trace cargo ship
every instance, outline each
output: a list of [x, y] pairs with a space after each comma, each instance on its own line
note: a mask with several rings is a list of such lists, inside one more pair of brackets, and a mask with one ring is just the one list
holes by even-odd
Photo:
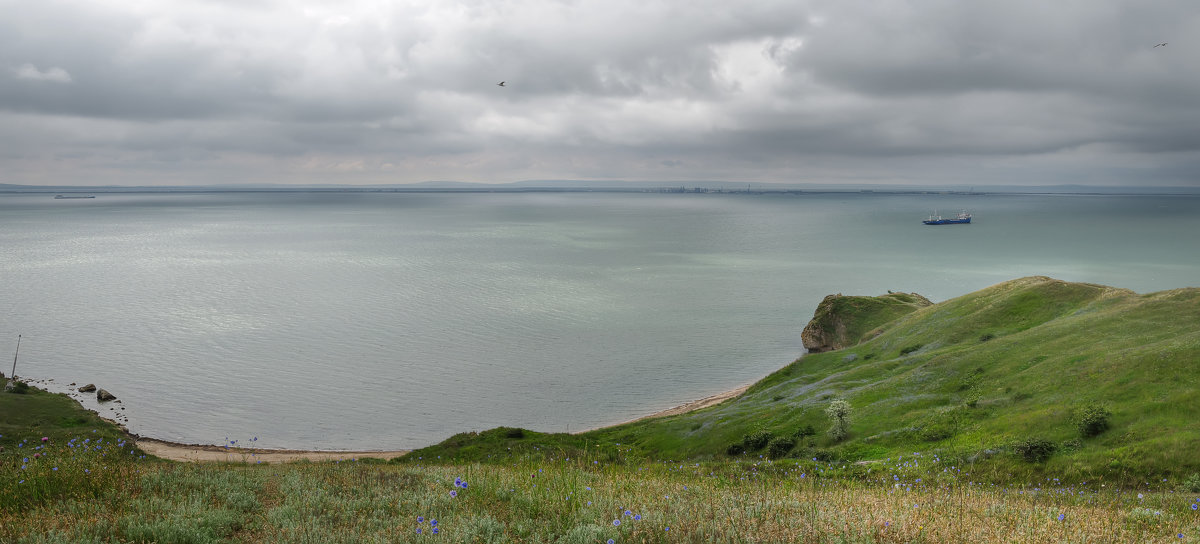
[[968, 212], [962, 211], [952, 218], [944, 218], [939, 215], [930, 215], [928, 219], [924, 220], [923, 223], [927, 225], [963, 224], [970, 224], [972, 216]]

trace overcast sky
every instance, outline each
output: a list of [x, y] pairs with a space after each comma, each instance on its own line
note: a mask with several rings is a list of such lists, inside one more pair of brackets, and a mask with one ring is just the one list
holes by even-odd
[[804, 183], [1200, 185], [1200, 5], [1193, 0], [753, 0], [560, 0], [406, 1], [180, 0], [0, 0], [0, 184], [141, 185], [300, 183], [384, 184], [444, 180], [498, 183], [532, 179], [779, 182]]

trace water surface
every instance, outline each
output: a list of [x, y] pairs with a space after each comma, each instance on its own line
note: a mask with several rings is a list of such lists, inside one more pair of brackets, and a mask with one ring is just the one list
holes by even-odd
[[[803, 354], [799, 333], [823, 296], [833, 293], [876, 295], [891, 290], [918, 292], [937, 302], [1020, 276], [1039, 275], [1152, 291], [1200, 284], [1200, 241], [1180, 234], [1200, 232], [1200, 198], [1183, 197], [915, 195], [787, 195], [507, 193], [486, 194], [200, 193], [192, 194], [99, 194], [95, 200], [53, 200], [50, 195], [0, 195], [0, 344], [23, 333], [19, 375], [103, 386], [122, 399], [132, 432], [156, 438], [201, 444], [256, 437], [265, 448], [394, 449], [424, 446], [457, 432], [509, 425], [548, 431], [577, 430], [623, 421], [755, 381]], [[974, 212], [972, 225], [927, 227], [919, 221], [933, 210]]]

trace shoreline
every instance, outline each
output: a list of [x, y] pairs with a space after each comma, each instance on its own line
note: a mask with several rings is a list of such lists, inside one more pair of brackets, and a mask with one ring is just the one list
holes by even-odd
[[[406, 454], [413, 450], [351, 451], [269, 449], [229, 447], [215, 445], [185, 444], [150, 438], [139, 437], [131, 434], [135, 439], [135, 445], [151, 456], [181, 462], [214, 462], [281, 463], [303, 461], [339, 461], [365, 458], [389, 460]], [[739, 396], [753, 384], [746, 384], [730, 390], [626, 421], [569, 433], [576, 435], [600, 429], [646, 420], [682, 414], [716, 405]], [[124, 428], [119, 422], [112, 422]]]
[[[62, 388], [66, 391], [59, 391], [78, 403], [83, 408], [97, 414], [101, 419], [114, 425], [127, 434], [139, 448], [149, 455], [163, 459], [182, 462], [216, 462], [279, 463], [303, 461], [337, 461], [363, 459], [374, 459], [389, 460], [407, 454], [413, 450], [365, 450], [359, 451], [280, 449], [231, 447], [206, 444], [190, 444], [140, 436], [129, 431], [124, 422], [125, 416], [113, 407], [109, 407], [115, 418], [106, 417], [97, 410], [84, 405], [83, 398], [72, 386], [60, 386], [52, 379], [31, 379], [29, 383], [49, 392], [56, 393], [51, 388]], [[568, 433], [574, 435], [641, 421], [678, 415], [713, 406], [738, 397], [751, 387], [752, 383], [646, 415], [623, 421]]]
[[135, 445], [149, 455], [163, 459], [184, 462], [223, 462], [264, 463], [270, 464], [303, 461], [335, 461], [354, 460], [366, 458], [388, 460], [404, 455], [412, 450], [355, 451], [270, 449], [231, 447], [196, 444], [184, 444], [150, 438], [136, 437]]

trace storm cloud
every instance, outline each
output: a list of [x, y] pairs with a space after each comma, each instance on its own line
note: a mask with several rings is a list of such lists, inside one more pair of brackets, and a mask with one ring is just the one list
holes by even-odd
[[0, 183], [144, 185], [286, 183], [400, 184], [432, 180], [507, 182], [528, 179], [718, 180], [793, 183], [1200, 185], [1200, 45], [1200, 11], [1184, 1], [796, 1], [605, 1], [320, 2], [203, 0], [130, 3], [107, 1], [0, 2]]

